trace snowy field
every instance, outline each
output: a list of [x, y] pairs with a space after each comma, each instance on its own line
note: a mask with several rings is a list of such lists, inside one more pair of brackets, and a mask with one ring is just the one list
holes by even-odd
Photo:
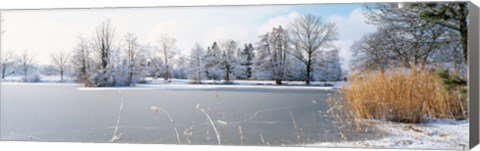
[[[276, 85], [274, 81], [263, 80], [234, 80], [228, 84], [233, 85]], [[172, 79], [168, 82], [162, 79], [145, 78], [147, 79], [145, 80], [149, 82], [147, 83], [158, 84], [189, 84], [193, 82], [192, 80], [186, 79]], [[322, 82], [314, 81], [309, 84], [312, 86], [334, 86], [339, 84], [342, 82]], [[290, 86], [305, 86], [305, 82], [303, 81], [284, 81], [282, 82], [283, 84], [281, 85]], [[202, 84], [213, 85], [220, 85], [225, 83], [225, 81], [221, 80], [220, 81], [216, 80], [202, 80], [201, 82]]]
[[276, 90], [283, 89], [285, 90], [290, 89], [301, 89], [324, 90], [329, 90], [341, 87], [342, 82], [328, 82], [329, 86], [324, 86], [324, 82], [312, 82], [310, 86], [306, 86], [304, 82], [300, 81], [287, 81], [282, 85], [276, 85], [274, 81], [268, 81], [246, 80], [236, 80], [228, 84], [224, 84], [224, 81], [220, 81], [208, 80], [202, 81], [202, 84], [190, 84], [194, 81], [186, 79], [173, 79], [168, 82], [161, 79], [147, 79], [148, 84], [137, 84], [136, 87], [143, 88], [171, 89], [186, 89], [184, 90], [193, 89], [221, 89], [225, 88], [248, 89], [278, 89]]
[[[145, 78], [146, 83], [140, 84], [130, 87], [101, 88], [82, 88], [83, 90], [102, 89], [116, 89], [120, 88], [124, 89], [131, 88], [144, 88], [167, 89], [181, 89], [185, 90], [192, 89], [207, 89], [230, 88], [254, 88], [277, 89], [309, 89], [328, 90], [341, 87], [344, 82], [321, 82], [315, 81], [310, 83], [310, 85], [306, 86], [304, 81], [284, 81], [282, 85], [276, 85], [275, 81], [261, 80], [234, 80], [227, 84], [222, 80], [204, 80], [199, 84], [191, 84], [195, 81], [187, 79], [171, 79], [167, 81], [162, 78], [155, 79], [150, 77]], [[39, 81], [35, 82], [28, 82], [31, 83], [75, 83], [72, 77], [64, 77], [64, 81], [60, 81], [60, 76], [40, 76]], [[23, 77], [21, 76], [9, 76], [4, 79], [0, 82], [9, 83], [22, 83]]]
[[380, 139], [374, 140], [355, 141], [347, 142], [326, 142], [306, 145], [309, 146], [321, 147], [360, 148], [388, 148], [411, 149], [431, 149], [466, 150], [470, 148], [468, 146], [469, 142], [469, 124], [468, 120], [457, 121], [451, 120], [436, 120], [432, 119], [423, 124], [412, 124], [398, 123], [379, 121], [369, 121], [371, 125], [376, 127], [385, 133], [385, 137]]
[[[29, 77], [29, 79], [39, 79], [35, 82], [32, 83], [74, 83], [74, 81], [72, 77], [64, 77], [64, 79], [63, 81], [59, 81], [61, 80], [60, 76], [49, 76], [41, 75], [43, 76], [33, 77]], [[16, 82], [23, 83], [23, 76], [8, 76], [4, 78], [6, 79], [2, 79], [1, 82]]]

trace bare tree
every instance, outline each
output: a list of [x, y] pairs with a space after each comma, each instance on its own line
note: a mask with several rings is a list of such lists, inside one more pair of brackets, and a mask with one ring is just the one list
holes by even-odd
[[94, 44], [96, 53], [98, 54], [101, 60], [101, 64], [100, 68], [102, 69], [106, 69], [108, 64], [109, 64], [111, 52], [112, 50], [112, 42], [114, 34], [114, 31], [109, 21], [105, 21], [102, 25], [98, 26], [96, 31], [95, 40]]
[[128, 72], [127, 79], [127, 85], [129, 85], [133, 84], [134, 77], [138, 67], [142, 58], [141, 54], [143, 49], [141, 49], [137, 39], [139, 38], [135, 35], [131, 33], [127, 33], [125, 37], [126, 47], [124, 54], [125, 53], [127, 57], [127, 63], [128, 69], [127, 67]]
[[305, 64], [306, 70], [306, 75], [305, 80], [308, 85], [310, 82], [311, 74], [313, 71], [312, 65], [317, 62], [322, 50], [332, 46], [329, 44], [333, 41], [338, 39], [338, 34], [335, 23], [323, 23], [320, 17], [311, 14], [307, 14], [299, 17], [293, 20], [290, 24], [291, 29], [290, 29], [292, 41], [294, 48], [291, 54]]
[[92, 84], [89, 79], [91, 73], [90, 68], [91, 70], [90, 51], [89, 42], [84, 38], [80, 37], [77, 46], [74, 50], [73, 55], [71, 59], [71, 64], [73, 65], [74, 71], [75, 77], [76, 75], [76, 80], [79, 82], [85, 83], [86, 86], [91, 86]]
[[149, 51], [148, 50], [149, 57], [149, 61], [148, 65], [152, 68], [153, 66], [154, 74], [155, 75], [153, 75], [155, 79], [159, 77], [163, 66], [163, 59], [162, 61], [161, 57], [157, 56], [156, 49], [148, 49]]
[[358, 41], [353, 44], [350, 49], [353, 51], [353, 58], [352, 65], [361, 70], [385, 70], [389, 65], [393, 65], [398, 64], [398, 60], [395, 56], [392, 50], [397, 49], [396, 47], [400, 46], [400, 42], [392, 39], [388, 38], [388, 31], [382, 32], [382, 30], [378, 31], [367, 35], [365, 35]]
[[7, 73], [7, 70], [9, 66], [11, 66], [14, 60], [14, 57], [13, 52], [7, 52], [7, 54], [6, 52], [4, 56], [3, 53], [0, 59], [2, 76], [0, 77], [3, 79], [7, 76], [14, 73], [14, 71], [13, 71], [9, 73]]
[[165, 35], [162, 35], [159, 41], [159, 46], [158, 50], [160, 51], [160, 55], [162, 56], [164, 63], [163, 63], [165, 67], [165, 74], [164, 78], [165, 80], [169, 80], [171, 76], [171, 68], [170, 70], [171, 63], [169, 62], [176, 54], [176, 46], [175, 48], [176, 43], [176, 39], [174, 38], [169, 37]]
[[366, 10], [365, 14], [368, 22], [377, 26], [377, 31], [372, 38], [371, 41], [378, 41], [377, 44], [370, 46], [379, 49], [383, 49], [384, 55], [394, 55], [388, 58], [402, 63], [401, 64], [405, 67], [409, 68], [413, 66], [421, 65], [423, 66], [431, 62], [429, 60], [434, 52], [439, 50], [441, 46], [453, 40], [444, 36], [450, 31], [446, 28], [432, 22], [420, 19], [422, 10], [416, 7], [402, 7], [395, 3], [381, 3], [383, 4], [369, 5], [365, 6]]
[[19, 60], [18, 60], [23, 70], [24, 76], [24, 81], [27, 82], [28, 82], [28, 75], [29, 69], [33, 68], [35, 55], [32, 55], [27, 52], [24, 52], [19, 58]]
[[437, 2], [435, 3], [411, 3], [406, 5], [412, 8], [417, 8], [422, 11], [419, 12], [420, 18], [455, 31], [458, 35], [458, 40], [461, 45], [464, 63], [467, 64], [468, 58], [468, 44], [467, 46], [468, 38], [468, 18], [469, 10], [467, 2]]
[[203, 74], [205, 72], [204, 65], [204, 49], [199, 45], [201, 44], [196, 43], [194, 47], [191, 49], [189, 61], [190, 71], [190, 75], [189, 73], [190, 78], [194, 80], [197, 83], [201, 83], [201, 81], [203, 78], [204, 77]]
[[103, 22], [103, 24], [97, 27], [96, 31], [93, 45], [94, 45], [93, 49], [96, 54], [97, 54], [100, 61], [100, 65], [98, 67], [98, 77], [94, 80], [96, 85], [101, 87], [104, 86], [111, 86], [115, 85], [115, 80], [111, 77], [114, 75], [111, 75], [108, 68], [111, 67], [111, 56], [113, 51], [112, 44], [113, 46], [114, 30], [112, 26], [111, 27], [110, 21], [106, 20], [108, 21]]
[[51, 54], [51, 59], [54, 64], [59, 68], [60, 76], [61, 77], [60, 81], [63, 81], [63, 79], [65, 68], [67, 65], [69, 57], [67, 53], [63, 52], [59, 52], [57, 53]]

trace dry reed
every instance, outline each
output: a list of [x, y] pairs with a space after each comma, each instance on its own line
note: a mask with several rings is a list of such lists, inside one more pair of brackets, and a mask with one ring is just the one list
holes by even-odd
[[453, 92], [445, 91], [442, 80], [433, 70], [421, 69], [414, 68], [407, 70], [397, 70], [391, 69], [384, 71], [353, 72], [349, 79], [349, 84], [343, 87], [340, 91], [343, 95], [347, 103], [348, 110], [353, 111], [353, 116], [358, 119], [383, 119], [391, 121], [401, 122], [416, 123], [423, 122], [425, 117], [432, 118], [466, 118], [466, 112], [467, 104], [466, 99]]

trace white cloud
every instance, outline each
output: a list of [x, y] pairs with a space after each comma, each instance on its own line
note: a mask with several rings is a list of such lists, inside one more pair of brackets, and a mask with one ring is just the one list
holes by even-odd
[[264, 34], [271, 31], [274, 27], [282, 26], [283, 28], [287, 28], [291, 20], [292, 20], [295, 18], [300, 16], [300, 14], [299, 13], [294, 11], [295, 12], [291, 12], [285, 16], [277, 16], [270, 19], [265, 23], [262, 25], [258, 27], [257, 32], [258, 35]]
[[361, 8], [357, 8], [352, 11], [348, 16], [331, 16], [328, 20], [336, 23], [339, 34], [339, 40], [335, 43], [340, 49], [340, 56], [345, 60], [342, 64], [343, 68], [348, 70], [349, 68], [352, 53], [350, 48], [353, 43], [358, 40], [364, 35], [371, 32], [375, 31], [375, 27], [366, 23], [366, 19], [362, 12]]

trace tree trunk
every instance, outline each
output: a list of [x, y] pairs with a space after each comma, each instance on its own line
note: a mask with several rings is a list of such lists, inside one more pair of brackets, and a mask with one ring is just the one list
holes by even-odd
[[63, 81], [63, 71], [64, 73], [63, 69], [60, 70], [61, 80], [59, 81]]
[[164, 80], [168, 80], [169, 78], [169, 68], [167, 64], [166, 67], [166, 68]]
[[226, 82], [229, 82], [230, 80], [230, 76], [229, 78], [230, 74], [229, 76], [230, 68], [227, 64], [226, 68], [227, 66], [226, 73], [226, 79], [225, 77]]
[[201, 83], [201, 76], [200, 78], [201, 73], [199, 69], [197, 72], [197, 77], [198, 83]]
[[282, 80], [278, 79], [276, 79], [275, 82], [277, 85], [282, 85]]
[[306, 70], [306, 75], [305, 82], [306, 80], [306, 85], [309, 85], [310, 84], [310, 80], [311, 66], [311, 60], [309, 60], [307, 61]]
[[468, 33], [467, 18], [467, 14], [464, 14], [466, 7], [467, 7], [466, 4], [461, 4], [459, 8], [459, 12], [460, 12], [463, 14], [459, 17], [461, 17], [459, 21], [461, 38], [461, 44], [463, 49], [463, 53], [465, 64], [468, 64], [468, 46], [467, 41], [468, 43], [468, 36], [467, 38]]
[[169, 69], [167, 52], [164, 52], [165, 65], [166, 69], [165, 73], [164, 80], [169, 80]]
[[252, 65], [249, 65], [247, 69], [247, 79], [250, 79], [252, 74], [252, 71], [250, 70], [252, 70], [250, 66]]
[[201, 58], [199, 58], [198, 54], [196, 59], [197, 63], [197, 77], [198, 83], [201, 83], [201, 63], [200, 62]]
[[2, 71], [2, 79], [6, 78], [5, 77], [5, 74], [6, 68], [5, 64], [3, 64]]
[[24, 71], [24, 82], [27, 82], [28, 81], [27, 76], [27, 72], [28, 70], [25, 66]]
[[128, 84], [127, 82], [128, 86], [131, 86], [133, 78], [133, 65], [131, 65], [130, 68], [128, 80]]

